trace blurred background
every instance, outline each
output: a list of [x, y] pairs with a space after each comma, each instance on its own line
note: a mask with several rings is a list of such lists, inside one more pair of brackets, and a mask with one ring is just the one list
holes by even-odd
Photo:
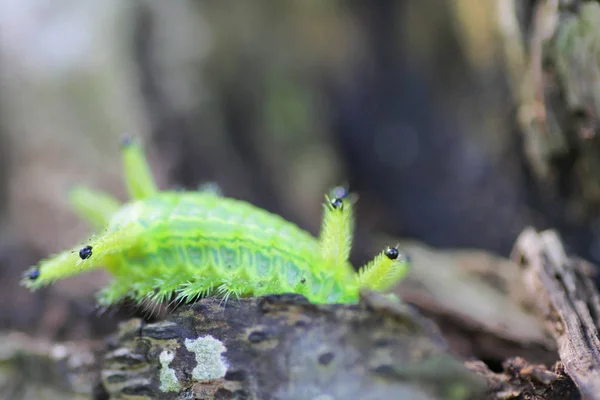
[[[445, 1], [326, 0], [229, 2], [138, 0], [134, 1], [0, 0], [0, 328], [21, 330], [58, 339], [98, 337], [114, 329], [114, 314], [94, 315], [93, 293], [107, 281], [102, 271], [80, 276], [33, 294], [18, 286], [22, 272], [41, 258], [82, 241], [90, 231], [70, 210], [65, 193], [73, 184], [86, 184], [125, 199], [118, 144], [125, 133], [142, 138], [161, 188], [194, 188], [205, 182], [216, 182], [227, 196], [243, 199], [287, 218], [314, 234], [318, 234], [324, 192], [343, 182], [360, 195], [353, 262], [359, 266], [381, 248], [381, 235], [439, 250], [458, 249], [484, 251], [492, 257], [508, 257], [517, 236], [525, 226], [559, 229], [570, 250], [596, 263], [600, 258], [594, 198], [584, 196], [575, 175], [583, 153], [569, 140], [560, 147], [536, 146], [540, 122], [551, 113], [536, 101], [544, 62], [538, 42], [555, 34], [557, 14], [574, 12], [583, 1]], [[585, 120], [585, 106], [572, 112]], [[438, 260], [431, 268], [444, 269], [444, 263]]]

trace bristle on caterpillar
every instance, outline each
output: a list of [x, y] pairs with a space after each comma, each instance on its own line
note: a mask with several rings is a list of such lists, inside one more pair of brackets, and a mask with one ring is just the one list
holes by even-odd
[[130, 137], [121, 146], [126, 186], [132, 201], [122, 204], [111, 196], [81, 187], [72, 190], [70, 196], [74, 210], [96, 228], [96, 233], [85, 243], [43, 260], [25, 272], [21, 283], [33, 291], [61, 279], [98, 268], [105, 268], [113, 277], [110, 284], [98, 293], [98, 304], [105, 308], [129, 298], [140, 305], [189, 303], [203, 297], [214, 296], [224, 301], [234, 298], [290, 292], [302, 294], [314, 303], [357, 302], [360, 288], [382, 291], [388, 289], [406, 274], [408, 263], [397, 247], [387, 248], [356, 273], [349, 262], [354, 226], [354, 206], [358, 197], [343, 187], [333, 188], [325, 198], [321, 231], [318, 238], [276, 215], [242, 201], [224, 197], [217, 189], [204, 187], [196, 191], [159, 191], [140, 145]]

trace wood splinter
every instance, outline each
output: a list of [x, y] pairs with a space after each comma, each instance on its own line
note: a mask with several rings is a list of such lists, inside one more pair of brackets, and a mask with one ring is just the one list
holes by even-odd
[[600, 311], [600, 298], [596, 286], [590, 276], [591, 266], [583, 260], [567, 256], [563, 245], [557, 233], [553, 231], [537, 232], [529, 227], [521, 233], [515, 245], [511, 258], [523, 268], [523, 278], [540, 314], [546, 322], [547, 328], [557, 342], [559, 355], [565, 370], [575, 383], [584, 399], [600, 399], [600, 340], [598, 336], [598, 330]]

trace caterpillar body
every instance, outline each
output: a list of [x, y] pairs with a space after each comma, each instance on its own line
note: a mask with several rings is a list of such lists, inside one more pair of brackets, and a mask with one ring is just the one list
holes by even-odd
[[224, 298], [254, 296], [289, 292], [302, 294], [314, 303], [357, 302], [360, 288], [367, 288], [378, 291], [386, 290], [406, 274], [408, 263], [395, 247], [387, 248], [356, 273], [348, 260], [352, 240], [354, 197], [341, 188], [333, 189], [331, 197], [326, 195], [321, 232], [318, 238], [280, 217], [243, 201], [224, 197], [212, 190], [188, 191], [158, 191], [140, 144], [128, 139], [122, 146], [125, 180], [132, 201], [123, 205], [110, 196], [82, 187], [73, 188], [69, 196], [77, 213], [95, 226], [97, 232], [85, 246], [79, 246], [44, 260], [27, 271], [22, 281], [23, 285], [34, 290], [64, 278], [97, 268], [105, 268], [113, 277], [109, 285], [98, 293], [98, 304], [108, 306], [129, 298], [139, 302], [190, 302], [200, 297], [215, 295]]

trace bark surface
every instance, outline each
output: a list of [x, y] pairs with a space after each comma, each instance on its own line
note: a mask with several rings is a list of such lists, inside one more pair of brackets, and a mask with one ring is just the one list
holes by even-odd
[[[376, 399], [389, 398], [432, 399], [477, 399], [484, 382], [448, 353], [447, 347], [434, 325], [407, 306], [380, 295], [366, 293], [359, 304], [350, 306], [339, 305], [319, 306], [311, 304], [302, 296], [282, 295], [230, 301], [224, 306], [214, 299], [206, 299], [189, 306], [180, 307], [159, 322], [147, 323], [140, 319], [133, 319], [121, 325], [119, 332], [105, 343], [94, 343], [100, 350], [92, 351], [92, 345], [37, 345], [37, 351], [31, 352], [32, 339], [10, 340], [12, 350], [5, 349], [4, 363], [12, 368], [11, 398], [31, 398], [34, 394], [48, 398], [65, 398], [78, 395], [82, 398], [157, 399]], [[18, 367], [23, 364], [43, 366], [44, 371], [55, 371], [52, 375], [16, 376], [40, 369]]]

